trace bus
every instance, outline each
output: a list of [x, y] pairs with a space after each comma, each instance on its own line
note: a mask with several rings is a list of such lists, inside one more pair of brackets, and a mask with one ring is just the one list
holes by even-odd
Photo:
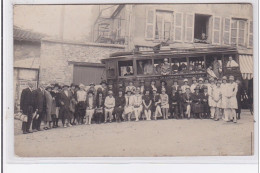
[[[107, 82], [116, 85], [120, 82], [127, 86], [129, 81], [133, 81], [135, 86], [139, 86], [140, 81], [144, 81], [146, 86], [150, 85], [151, 80], [155, 80], [158, 87], [161, 80], [165, 80], [167, 82], [167, 86], [171, 86], [174, 81], [178, 81], [179, 85], [182, 85], [184, 79], [188, 79], [190, 84], [193, 77], [200, 78], [208, 78], [210, 73], [207, 71], [213, 71], [217, 78], [233, 75], [236, 78], [242, 79], [242, 77], [239, 66], [238, 52], [235, 47], [227, 46], [211, 46], [213, 47], [187, 48], [173, 48], [157, 50], [124, 52], [118, 52], [110, 54], [108, 58], [100, 60], [105, 64]], [[237, 65], [233, 67], [226, 67], [231, 58], [234, 63]]]

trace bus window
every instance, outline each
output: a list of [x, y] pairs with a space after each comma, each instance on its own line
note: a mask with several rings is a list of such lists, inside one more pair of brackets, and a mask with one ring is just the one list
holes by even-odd
[[167, 58], [163, 58], [165, 59], [155, 59], [154, 62], [154, 70], [155, 74], [166, 75], [170, 74], [171, 70], [171, 65], [170, 67], [169, 59]]
[[174, 74], [182, 73], [186, 73], [187, 71], [187, 63], [186, 58], [172, 58], [171, 63], [172, 61], [171, 67], [173, 75]]
[[234, 68], [239, 66], [236, 60], [235, 55], [225, 55], [224, 58], [224, 62], [225, 60], [224, 66], [228, 68]]
[[131, 60], [129, 61], [118, 61], [119, 72], [119, 76], [132, 76], [134, 73], [133, 65], [133, 61]]
[[205, 72], [205, 66], [204, 57], [190, 57], [189, 60], [189, 71], [192, 73], [201, 72]]
[[153, 70], [152, 61], [151, 59], [147, 60], [137, 60], [137, 74], [140, 75], [146, 75], [153, 74]]

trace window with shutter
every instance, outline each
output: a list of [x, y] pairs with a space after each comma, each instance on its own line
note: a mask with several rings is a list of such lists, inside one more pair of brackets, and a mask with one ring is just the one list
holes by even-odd
[[237, 19], [232, 19], [231, 24], [231, 44], [235, 45], [244, 46], [245, 46], [245, 28], [246, 22], [245, 20]]
[[174, 27], [174, 36], [175, 34], [174, 40], [177, 41], [182, 41], [182, 37], [183, 21], [183, 14], [181, 13], [176, 12], [174, 18], [175, 16]]
[[230, 27], [231, 23], [231, 19], [227, 18], [224, 18], [224, 23], [223, 38], [223, 43], [226, 44], [230, 44], [230, 31], [231, 25]]
[[149, 9], [148, 11], [147, 9], [146, 18], [146, 27], [145, 34], [145, 38], [150, 40], [154, 39], [154, 21], [155, 11], [151, 9]]
[[186, 14], [186, 20], [185, 35], [185, 41], [188, 42], [193, 42], [194, 34], [194, 14]]
[[249, 47], [253, 47], [253, 21], [250, 21], [249, 24], [248, 38], [248, 45]]
[[173, 12], [171, 11], [164, 11], [156, 10], [155, 28], [155, 39], [158, 40], [172, 40], [173, 37], [172, 36], [173, 32], [172, 31]]
[[213, 20], [213, 33], [212, 37], [213, 35], [212, 42], [214, 44], [220, 44], [220, 36], [221, 22], [221, 18], [219, 17], [214, 17]]

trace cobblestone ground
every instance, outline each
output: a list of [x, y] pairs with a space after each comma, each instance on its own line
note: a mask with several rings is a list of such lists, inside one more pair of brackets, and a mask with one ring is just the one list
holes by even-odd
[[209, 119], [199, 120], [200, 119], [182, 120], [171, 119], [167, 120], [147, 121], [116, 123], [106, 124], [80, 125], [67, 128], [60, 128], [43, 131], [25, 135], [21, 133], [21, 122], [15, 120], [15, 153], [19, 156], [40, 156], [44, 157], [53, 156], [79, 156], [83, 157], [96, 156], [182, 156], [193, 156], [246, 155], [251, 155], [253, 150], [252, 145], [253, 139], [252, 139], [254, 128], [254, 118], [248, 110], [243, 110], [240, 120], [236, 123], [228, 123], [221, 120], [217, 122]]

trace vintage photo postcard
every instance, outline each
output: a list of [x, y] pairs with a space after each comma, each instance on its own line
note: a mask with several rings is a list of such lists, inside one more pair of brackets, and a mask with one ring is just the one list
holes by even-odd
[[14, 132], [14, 151], [16, 156], [23, 157], [163, 157], [186, 156], [254, 156], [254, 129], [255, 124], [253, 103], [254, 97], [253, 85], [254, 71], [253, 38], [253, 5], [247, 3], [205, 4], [175, 4], [143, 4], [49, 5], [13, 5], [13, 58]]

